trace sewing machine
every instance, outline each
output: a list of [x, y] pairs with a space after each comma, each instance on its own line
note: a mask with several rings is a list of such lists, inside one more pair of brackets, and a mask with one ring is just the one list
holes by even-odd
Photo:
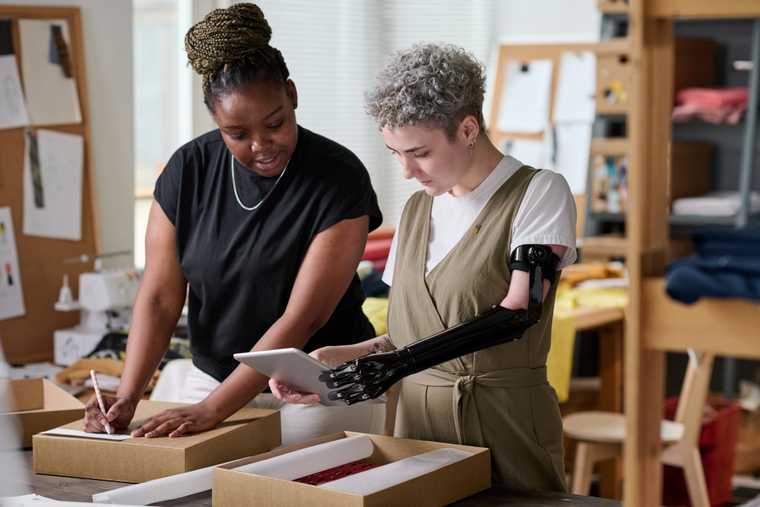
[[66, 275], [55, 308], [59, 311], [81, 311], [80, 323], [74, 327], [54, 331], [54, 363], [62, 365], [69, 365], [90, 353], [107, 333], [117, 330], [126, 330], [130, 324], [132, 309], [139, 285], [139, 276], [134, 270], [115, 270], [82, 273], [79, 277], [79, 301], [73, 300]]

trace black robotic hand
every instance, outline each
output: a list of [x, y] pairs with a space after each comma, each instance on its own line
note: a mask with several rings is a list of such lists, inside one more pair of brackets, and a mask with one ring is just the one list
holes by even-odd
[[413, 360], [407, 350], [401, 349], [388, 352], [370, 354], [345, 363], [328, 372], [323, 373], [319, 378], [332, 390], [328, 395], [330, 400], [344, 400], [348, 405], [378, 397], [386, 391], [400, 379], [410, 374]]
[[526, 245], [517, 248], [511, 258], [511, 268], [529, 272], [529, 308], [522, 310], [510, 310], [499, 306], [495, 306], [472, 319], [393, 351], [367, 355], [345, 363], [321, 375], [320, 379], [332, 390], [329, 394], [330, 400], [342, 400], [349, 405], [378, 397], [399, 380], [407, 376], [461, 356], [496, 345], [519, 339], [528, 328], [540, 320], [543, 297], [543, 279], [553, 282], [559, 260], [547, 245]]

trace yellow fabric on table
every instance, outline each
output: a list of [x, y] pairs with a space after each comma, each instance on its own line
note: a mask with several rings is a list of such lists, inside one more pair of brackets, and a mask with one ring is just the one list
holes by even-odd
[[556, 392], [559, 402], [563, 402], [568, 399], [570, 383], [572, 372], [573, 354], [576, 330], [574, 318], [570, 316], [559, 313], [555, 310], [552, 324], [551, 345], [547, 358], [547, 379]]
[[557, 293], [555, 304], [551, 347], [547, 360], [547, 373], [550, 384], [554, 387], [560, 402], [567, 400], [568, 396], [572, 370], [574, 342], [576, 332], [574, 320], [571, 316], [571, 311], [578, 308], [625, 308], [628, 301], [627, 288], [568, 288], [561, 285]]
[[374, 328], [377, 336], [383, 335], [387, 333], [387, 322], [388, 300], [387, 298], [368, 297], [362, 305], [363, 313], [367, 316]]
[[555, 317], [562, 314], [578, 308], [620, 308], [625, 309], [628, 303], [628, 292], [627, 288], [595, 288], [591, 287], [585, 288], [565, 288], [561, 287], [558, 291], [555, 303]]

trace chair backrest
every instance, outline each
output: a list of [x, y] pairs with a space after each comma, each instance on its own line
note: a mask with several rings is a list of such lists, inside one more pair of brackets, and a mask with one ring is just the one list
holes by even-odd
[[681, 442], [685, 444], [696, 444], [700, 435], [703, 411], [709, 388], [713, 362], [715, 355], [711, 353], [699, 352], [688, 349], [689, 361], [682, 388], [676, 413], [675, 421], [684, 425], [684, 431]]

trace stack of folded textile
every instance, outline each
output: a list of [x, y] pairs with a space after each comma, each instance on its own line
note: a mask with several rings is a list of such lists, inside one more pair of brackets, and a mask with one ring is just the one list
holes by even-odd
[[[737, 214], [741, 206], [741, 197], [738, 192], [724, 191], [716, 191], [701, 196], [680, 198], [673, 201], [672, 212], [675, 215], [725, 216], [733, 216]], [[756, 192], [751, 192], [750, 197], [750, 213], [756, 213], [760, 212], [760, 193]]]
[[675, 261], [668, 267], [666, 281], [666, 290], [671, 297], [682, 302], [691, 304], [703, 297], [724, 298], [744, 298], [760, 301], [760, 228], [739, 230], [720, 230], [697, 233], [694, 237], [696, 255]]
[[375, 270], [380, 271], [384, 269], [390, 250], [395, 229], [383, 227], [371, 232], [368, 237], [364, 253], [361, 259], [373, 262], [373, 266]]
[[677, 104], [672, 113], [673, 120], [684, 121], [694, 118], [699, 118], [707, 122], [718, 124], [737, 124], [747, 107], [748, 99], [748, 90], [745, 86], [719, 89], [707, 88], [688, 88], [678, 91], [676, 99]]

